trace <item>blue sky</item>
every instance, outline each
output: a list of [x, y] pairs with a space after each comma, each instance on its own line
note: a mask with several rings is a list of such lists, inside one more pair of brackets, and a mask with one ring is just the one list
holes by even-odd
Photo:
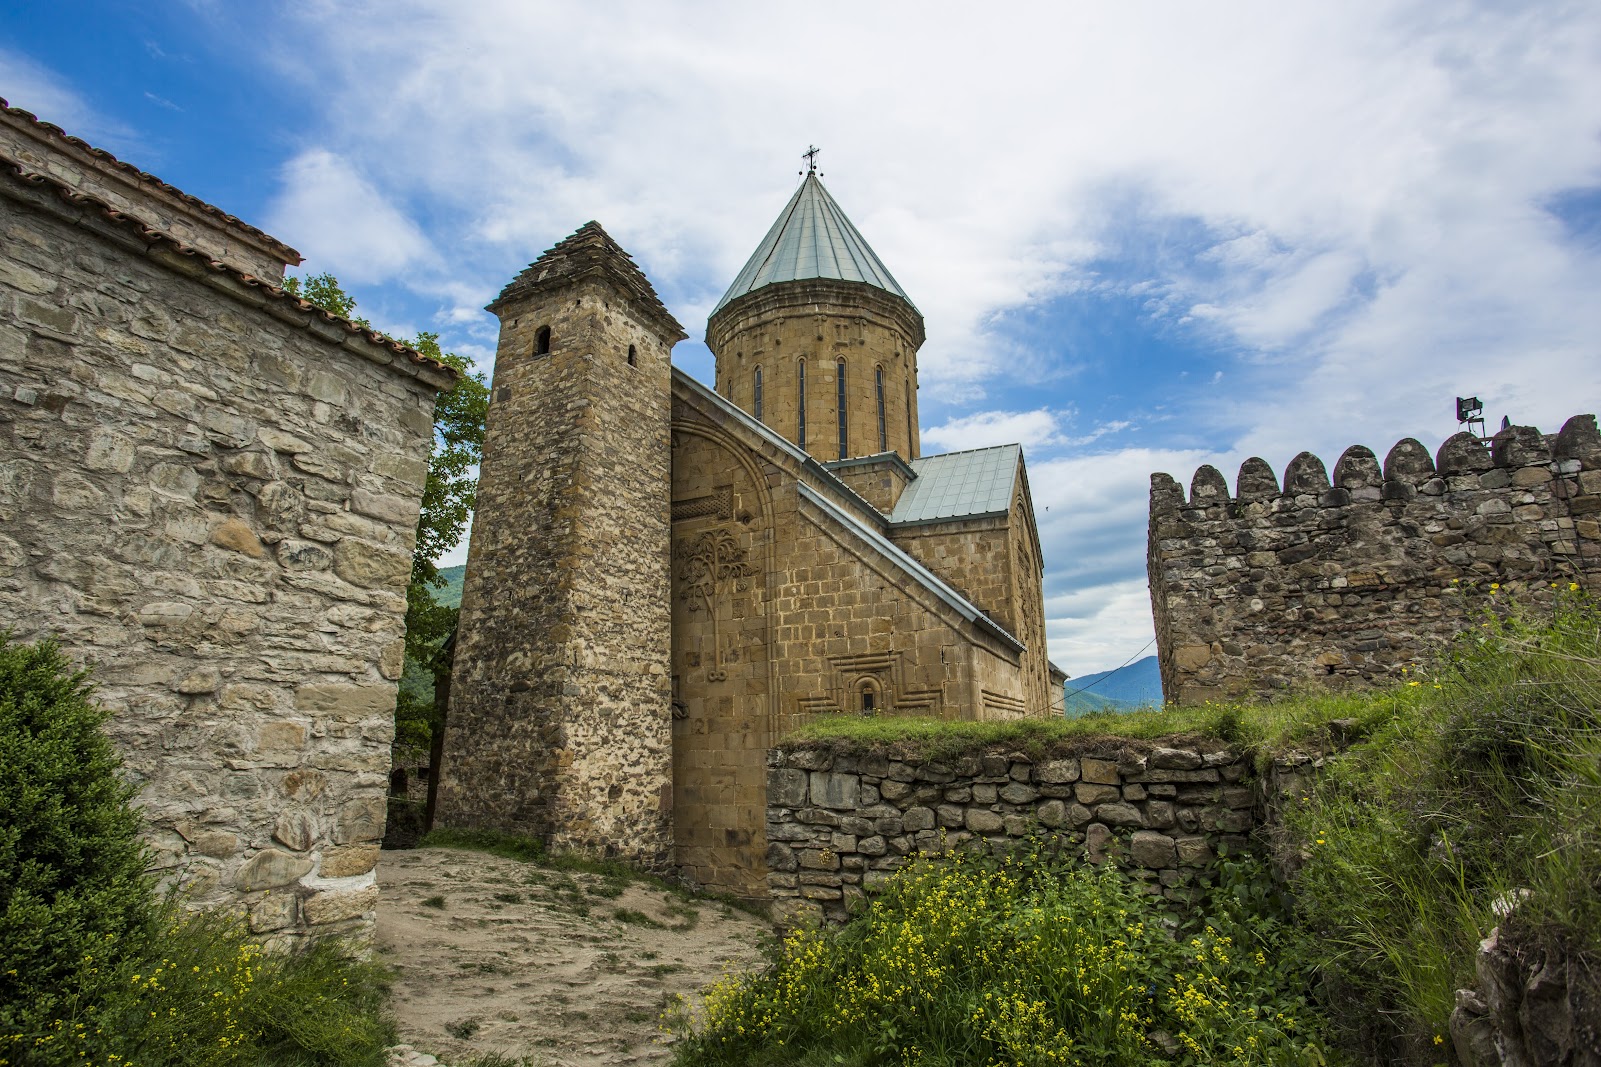
[[1453, 396], [1479, 394], [1490, 416], [1555, 430], [1569, 415], [1601, 408], [1601, 15], [1595, 4], [1277, 3], [1087, 5], [817, 2], [795, 12], [756, 4], [437, 2], [246, 4], [194, 1], [28, 5], [0, 22], [0, 96], [267, 230], [307, 255], [306, 270], [336, 273], [375, 324], [401, 336], [435, 329], [448, 348], [488, 362], [495, 323], [481, 308], [527, 261], [592, 217], [629, 248], [690, 334], [674, 360], [709, 382], [704, 318], [792, 192], [807, 144], [821, 145], [824, 182], [927, 317], [920, 407], [927, 450], [1023, 441], [1044, 544], [1051, 655], [1074, 675], [1116, 667], [1152, 637], [1143, 563], [1148, 474], [1161, 469], [1185, 481], [1204, 462], [1232, 475], [1245, 456], [1261, 455], [1278, 471], [1303, 448], [1332, 462], [1351, 443], [1384, 451], [1407, 435], [1433, 449], [1454, 430]]

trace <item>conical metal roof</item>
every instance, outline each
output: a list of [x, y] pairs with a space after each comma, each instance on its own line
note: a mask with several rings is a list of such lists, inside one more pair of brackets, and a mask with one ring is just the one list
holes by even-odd
[[738, 297], [774, 283], [818, 278], [864, 282], [912, 302], [819, 180], [815, 171], [809, 173], [780, 216], [715, 308], [714, 314]]

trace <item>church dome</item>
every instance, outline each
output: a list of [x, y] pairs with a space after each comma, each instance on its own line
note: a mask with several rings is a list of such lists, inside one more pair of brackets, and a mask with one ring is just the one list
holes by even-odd
[[810, 172], [713, 311], [713, 315], [738, 298], [775, 283], [820, 279], [867, 283], [915, 306], [821, 182], [815, 170]]

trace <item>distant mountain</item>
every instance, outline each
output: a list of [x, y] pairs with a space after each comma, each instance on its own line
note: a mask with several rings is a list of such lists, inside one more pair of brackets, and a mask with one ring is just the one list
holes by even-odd
[[439, 569], [439, 582], [434, 591], [434, 597], [437, 603], [449, 607], [460, 607], [465, 569], [464, 565]]
[[1069, 679], [1065, 686], [1068, 714], [1077, 714], [1098, 709], [1097, 704], [1108, 704], [1123, 710], [1146, 706], [1161, 707], [1163, 700], [1159, 668], [1156, 655], [1148, 656], [1117, 670], [1100, 672]]

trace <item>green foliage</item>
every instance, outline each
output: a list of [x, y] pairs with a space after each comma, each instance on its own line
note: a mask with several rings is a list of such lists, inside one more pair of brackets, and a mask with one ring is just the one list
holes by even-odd
[[[1292, 883], [1302, 921], [1317, 935], [1317, 961], [1335, 1016], [1349, 1022], [1345, 1039], [1374, 1058], [1420, 1064], [1437, 1062], [1457, 988], [1472, 984], [1477, 943], [1496, 925], [1513, 941], [1538, 942], [1594, 966], [1601, 962], [1601, 653], [1601, 613], [1592, 601], [1572, 593], [1540, 616], [1512, 607], [1474, 627], [1439, 673], [1418, 676], [1387, 698], [1407, 705], [1326, 770], [1319, 783], [1286, 814], [1293, 835], [1288, 859], [1299, 866]], [[1508, 919], [1495, 910], [1524, 897]]]
[[361, 327], [370, 328], [370, 321], [355, 316], [356, 301], [345, 293], [334, 276], [328, 273], [303, 277], [287, 276], [284, 282], [284, 290], [315, 305], [332, 314], [350, 321]]
[[73, 672], [53, 642], [22, 646], [0, 631], [0, 1035], [31, 1032], [68, 1004], [92, 996], [103, 981], [106, 952], [142, 944], [152, 933], [151, 881], [145, 873], [148, 858], [138, 840], [139, 819], [128, 803], [134, 791], [117, 776], [120, 762], [101, 730], [107, 714], [92, 703], [86, 674]]
[[142, 1067], [275, 1064], [296, 1067], [378, 1064], [394, 1033], [382, 1014], [385, 975], [326, 944], [296, 955], [262, 953], [237, 918], [186, 910], [176, 899], [158, 900], [145, 870], [148, 858], [138, 841], [139, 817], [129, 804], [133, 790], [118, 779], [119, 762], [101, 730], [106, 714], [91, 703], [85, 675], [71, 671], [54, 644], [19, 645], [0, 634], [0, 1065], [138, 1064]]
[[546, 858], [543, 843], [540, 839], [490, 830], [468, 829], [441, 827], [430, 832], [418, 842], [418, 847], [450, 848], [476, 851], [524, 862], [542, 863]]
[[[761, 973], [733, 976], [709, 990], [697, 1021], [682, 1011], [673, 1021], [683, 1038], [674, 1050], [679, 1065], [924, 1064], [1321, 1064], [1326, 1062], [1313, 1015], [1300, 995], [1306, 977], [1295, 969], [1291, 928], [1260, 907], [1264, 897], [1243, 893], [1218, 898], [1219, 912], [1181, 939], [1167, 933], [1173, 917], [1115, 870], [1095, 871], [1069, 858], [1034, 849], [992, 857], [973, 851], [915, 860], [892, 877], [865, 911], [841, 929], [804, 929], [791, 934]], [[1259, 869], [1234, 880], [1262, 882]]]

